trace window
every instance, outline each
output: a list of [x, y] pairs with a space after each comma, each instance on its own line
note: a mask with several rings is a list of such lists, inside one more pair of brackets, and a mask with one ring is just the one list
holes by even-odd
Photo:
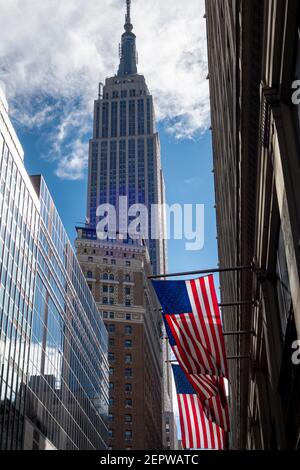
[[112, 391], [114, 390], [114, 384], [115, 383], [111, 382], [109, 384], [109, 390]]
[[132, 423], [132, 415], [130, 414], [126, 414], [125, 417], [125, 422], [128, 423]]
[[87, 274], [87, 278], [91, 278], [89, 279], [93, 278], [93, 276], [92, 271], [88, 271]]
[[113, 438], [114, 436], [114, 431], [111, 429], [109, 429], [108, 432], [109, 438]]
[[114, 299], [112, 298], [109, 299], [109, 304], [112, 305], [114, 305]]
[[115, 342], [114, 338], [109, 338], [109, 345], [110, 347], [114, 347], [115, 346]]
[[111, 324], [109, 324], [107, 328], [109, 333], [115, 333], [115, 325]]
[[129, 267], [131, 266], [131, 262], [127, 260], [126, 262], [126, 266]]
[[108, 287], [109, 286], [105, 285], [102, 287], [103, 293], [108, 293]]
[[131, 348], [132, 346], [132, 340], [125, 340], [124, 344], [125, 346], [125, 348]]
[[131, 335], [133, 330], [131, 325], [125, 325], [124, 330], [125, 334], [127, 335]]
[[125, 368], [125, 377], [132, 377], [132, 368]]
[[111, 361], [115, 361], [115, 354], [113, 352], [109, 352], [108, 355], [108, 360]]
[[130, 97], [135, 97], [136, 95], [136, 90], [134, 89], [132, 90], [130, 90]]
[[112, 376], [114, 375], [115, 369], [111, 367], [109, 369], [109, 375]]
[[114, 280], [114, 274], [110, 274], [109, 277], [110, 280]]
[[116, 265], [116, 260], [114, 259], [112, 259], [111, 262], [112, 265]]
[[125, 398], [125, 407], [130, 408], [128, 407], [132, 407], [132, 400], [131, 398], [127, 398], [126, 400]]
[[276, 286], [277, 290], [277, 295], [280, 314], [280, 318], [283, 338], [285, 337], [288, 321], [292, 306], [291, 299], [290, 280], [289, 282], [288, 268], [286, 259], [285, 248], [282, 229], [280, 229], [278, 241], [277, 256], [276, 268], [277, 280]]
[[130, 100], [129, 103], [129, 135], [131, 136], [135, 135], [136, 114], [136, 107], [135, 100]]
[[126, 321], [130, 321], [131, 319], [131, 314], [130, 313], [126, 313], [126, 317], [125, 315]]
[[93, 257], [88, 257], [88, 262], [93, 262]]
[[114, 293], [114, 289], [115, 291], [114, 286], [110, 286], [109, 288], [109, 292], [112, 293]]
[[104, 264], [108, 264], [108, 259], [104, 258], [103, 261]]
[[102, 303], [105, 305], [109, 304], [108, 303], [108, 298], [107, 297], [103, 297], [103, 299]]
[[132, 354], [126, 354], [125, 357], [125, 363], [128, 364], [132, 363]]
[[130, 282], [131, 278], [129, 274], [126, 274], [125, 277], [125, 282]]
[[115, 405], [115, 399], [111, 398], [109, 398], [109, 406], [112, 407]]
[[120, 104], [120, 136], [126, 136], [127, 126], [126, 116], [127, 112], [127, 105], [126, 101], [121, 101]]
[[125, 392], [132, 392], [132, 384], [130, 383], [125, 383]]
[[125, 440], [128, 441], [132, 440], [132, 431], [130, 430], [126, 430], [124, 436], [125, 434]]
[[121, 93], [121, 98], [126, 98], [127, 96], [127, 90], [122, 90]]
[[104, 273], [103, 276], [103, 280], [108, 280], [108, 273]]
[[131, 288], [130, 287], [126, 287], [125, 290], [125, 294], [127, 295], [131, 295]]
[[103, 318], [106, 319], [108, 318], [108, 312], [104, 311], [103, 314]]
[[114, 312], [110, 312], [109, 314], [109, 318], [112, 319], [116, 318], [115, 317], [115, 313]]
[[127, 307], [131, 306], [131, 300], [130, 299], [126, 299], [125, 302], [125, 306]]
[[112, 423], [114, 420], [114, 416], [111, 412], [109, 415], [108, 413], [108, 422]]

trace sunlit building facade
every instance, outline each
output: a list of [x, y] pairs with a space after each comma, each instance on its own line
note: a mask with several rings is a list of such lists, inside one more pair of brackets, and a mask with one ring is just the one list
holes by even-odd
[[159, 304], [154, 291], [147, 278], [151, 273], [150, 261], [146, 244], [141, 240], [130, 240], [126, 241], [110, 240], [105, 242], [97, 240], [96, 230], [78, 227], [76, 243], [77, 255], [99, 309], [99, 314], [105, 322], [109, 338], [108, 356], [110, 367], [109, 390], [109, 414], [108, 418], [109, 436], [109, 450], [132, 450], [163, 449], [162, 428], [163, 395], [164, 391], [163, 375], [162, 321]]
[[[133, 27], [130, 18], [130, 10], [128, 10], [120, 51], [120, 63], [117, 75], [106, 80], [104, 86], [100, 83], [99, 96], [94, 105], [94, 116], [93, 137], [90, 142], [89, 155], [89, 177], [87, 219], [90, 226], [95, 228], [99, 219], [96, 214], [98, 206], [105, 204], [112, 204], [117, 210], [117, 231], [123, 233], [122, 227], [132, 220], [119, 206], [119, 196], [127, 196], [128, 208], [137, 203], [143, 204], [149, 209], [153, 205], [159, 205], [165, 203], [163, 174], [161, 169], [159, 136], [156, 130], [153, 98], [149, 91], [144, 76], [137, 73], [136, 37], [132, 31]], [[153, 212], [152, 218], [149, 210], [148, 227], [149, 236], [147, 241], [153, 272], [158, 273], [165, 272], [166, 262], [165, 220], [163, 211]]]
[[107, 428], [105, 422], [108, 412], [108, 384], [107, 333], [83, 274], [43, 178], [39, 176], [29, 178], [24, 167], [23, 152], [8, 116], [7, 102], [2, 94], [0, 100], [0, 250], [0, 375], [1, 400], [0, 405], [0, 449], [49, 449], [70, 450], [105, 449], [107, 445]]
[[21, 449], [23, 444], [23, 434], [28, 365], [28, 359], [31, 336], [31, 328], [34, 305], [34, 296], [39, 230], [39, 222], [40, 202], [31, 184], [23, 163], [23, 151], [8, 116], [8, 105], [0, 88], [0, 391], [0, 449]]

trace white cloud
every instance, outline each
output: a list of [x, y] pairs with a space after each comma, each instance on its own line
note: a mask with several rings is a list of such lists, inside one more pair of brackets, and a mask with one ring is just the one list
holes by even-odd
[[[52, 146], [48, 156], [57, 162], [57, 174], [63, 178], [80, 178], [87, 163], [86, 140], [92, 130], [91, 121], [94, 100], [97, 95], [98, 82], [116, 73], [118, 65], [118, 45], [123, 28], [125, 8], [125, 0], [9, 0], [0, 0], [0, 29], [1, 33], [0, 50], [0, 77], [5, 83], [11, 111], [15, 119], [29, 128], [38, 127], [41, 132], [45, 126], [50, 130]], [[149, 87], [155, 98], [157, 119], [164, 122], [167, 130], [177, 138], [189, 138], [203, 131], [209, 124], [209, 95], [207, 79], [206, 36], [204, 15], [204, 0], [163, 0], [133, 0], [132, 15], [139, 53], [139, 73], [145, 74]]]

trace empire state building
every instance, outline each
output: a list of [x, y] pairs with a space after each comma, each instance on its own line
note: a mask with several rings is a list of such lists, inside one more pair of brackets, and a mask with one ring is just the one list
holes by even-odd
[[133, 31], [130, 12], [130, 1], [127, 0], [127, 11], [120, 49], [120, 62], [117, 74], [113, 77], [106, 79], [104, 86], [100, 83], [98, 99], [94, 103], [94, 116], [93, 137], [90, 141], [89, 154], [89, 170], [87, 215], [88, 225], [95, 228], [99, 219], [96, 216], [97, 207], [103, 204], [112, 204], [117, 210], [117, 220], [126, 218], [128, 222], [127, 213], [120, 214], [119, 199], [122, 195], [127, 197], [128, 207], [138, 203], [143, 204], [148, 208], [148, 229], [149, 235], [147, 243], [151, 261], [153, 272], [158, 274], [166, 271], [165, 218], [162, 210], [157, 209], [153, 216], [150, 210], [153, 205], [160, 207], [164, 202], [164, 185], [160, 159], [160, 148], [159, 137], [156, 131], [153, 98], [148, 89], [144, 76], [137, 73], [136, 37]]
[[[164, 202], [164, 186], [160, 160], [160, 143], [155, 127], [153, 99], [148, 89], [144, 76], [137, 74], [136, 36], [133, 32], [130, 13], [131, 1], [127, 0], [127, 11], [120, 49], [120, 62], [117, 74], [106, 80], [104, 85], [100, 84], [98, 97], [94, 106], [93, 137], [90, 141], [87, 216], [85, 228], [77, 227], [78, 238], [75, 243], [79, 261], [109, 334], [109, 352], [108, 356], [110, 369], [109, 410], [109, 437], [108, 444], [110, 449], [175, 449], [177, 445], [176, 428], [172, 406], [172, 387], [169, 345], [165, 341], [159, 304], [148, 278], [152, 272], [160, 274], [166, 272], [165, 219], [163, 211], [158, 209]], [[131, 223], [130, 212], [123, 210], [121, 199], [127, 199], [127, 208], [133, 208], [136, 204], [145, 209], [149, 235], [134, 241], [119, 228]], [[118, 216], [115, 237], [111, 237], [108, 229], [107, 239], [103, 240], [98, 237], [99, 206], [112, 205]]]

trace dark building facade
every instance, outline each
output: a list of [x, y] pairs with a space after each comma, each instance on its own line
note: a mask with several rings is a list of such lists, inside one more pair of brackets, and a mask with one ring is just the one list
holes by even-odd
[[250, 334], [227, 337], [227, 354], [241, 356], [240, 360], [230, 361], [230, 400], [232, 424], [231, 447], [238, 449], [300, 449], [300, 366], [292, 361], [294, 341], [300, 338], [300, 254], [299, 250], [300, 230], [300, 200], [298, 187], [300, 179], [299, 108], [291, 99], [296, 87], [292, 83], [299, 78], [299, 29], [300, 5], [297, 0], [240, 0], [216, 1], [206, 0], [206, 11], [215, 183], [219, 260], [222, 267], [255, 265], [255, 269], [221, 274], [222, 302], [249, 302], [249, 304], [222, 310], [225, 330], [245, 330]]

